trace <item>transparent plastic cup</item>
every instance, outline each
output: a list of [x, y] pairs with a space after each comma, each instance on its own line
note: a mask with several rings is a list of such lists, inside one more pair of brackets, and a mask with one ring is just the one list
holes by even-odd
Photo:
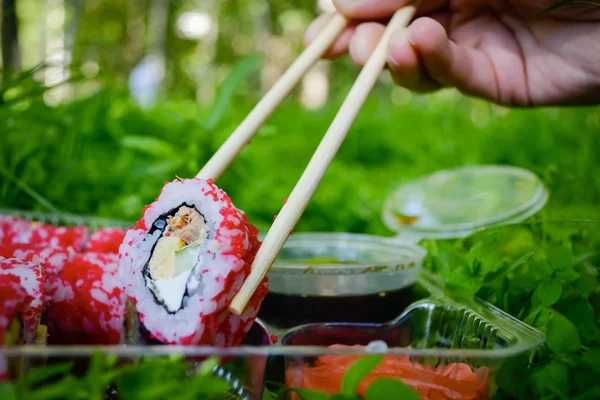
[[416, 245], [378, 236], [341, 233], [298, 233], [290, 236], [269, 273], [269, 293], [261, 306], [260, 317], [271, 326], [281, 328], [312, 322], [333, 321], [353, 322], [368, 321], [387, 321], [396, 316], [398, 311], [414, 300], [412, 288], [416, 280], [426, 253], [424, 249]]

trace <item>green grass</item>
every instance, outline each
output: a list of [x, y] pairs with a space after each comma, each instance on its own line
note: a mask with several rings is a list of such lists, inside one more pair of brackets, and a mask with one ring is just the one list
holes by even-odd
[[[400, 90], [380, 85], [367, 102], [298, 225], [296, 230], [330, 230], [389, 234], [379, 217], [384, 199], [401, 182], [445, 168], [476, 164], [505, 164], [528, 168], [539, 175], [550, 189], [551, 198], [544, 212], [553, 217], [597, 218], [600, 195], [599, 153], [600, 147], [600, 108], [509, 110], [463, 97], [451, 91], [429, 96], [413, 96], [407, 104], [395, 105], [392, 99], [404, 102], [408, 95]], [[164, 99], [152, 110], [140, 110], [120, 86], [106, 85], [92, 95], [58, 107], [48, 107], [40, 96], [28, 94], [32, 83], [26, 80], [17, 87], [3, 91], [3, 103], [0, 107], [0, 130], [3, 136], [0, 146], [0, 207], [46, 210], [51, 206], [35, 198], [34, 192], [60, 210], [130, 220], [139, 218], [143, 206], [154, 200], [163, 184], [176, 177], [192, 177], [250, 110], [257, 100], [256, 93], [249, 93], [242, 81], [257, 74], [248, 62], [235, 71], [223, 87], [220, 100], [213, 110], [199, 110], [195, 103], [184, 99]], [[299, 177], [340, 105], [347, 90], [343, 87], [323, 110], [307, 111], [292, 98], [281, 106], [218, 182], [261, 230], [268, 228]]]

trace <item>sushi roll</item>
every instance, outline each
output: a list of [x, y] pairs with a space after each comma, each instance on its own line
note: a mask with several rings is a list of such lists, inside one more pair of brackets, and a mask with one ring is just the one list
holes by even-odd
[[[40, 324], [43, 307], [43, 278], [41, 266], [33, 263], [14, 258], [6, 258], [0, 257], [0, 347], [7, 346], [14, 346], [24, 344], [45, 344], [45, 327]], [[9, 363], [5, 358], [0, 357], [0, 380], [5, 379], [12, 373], [21, 373], [23, 368], [23, 360], [13, 360]]]
[[217, 328], [212, 330], [213, 334], [211, 341], [214, 346], [227, 347], [236, 346], [240, 344], [253, 325], [256, 319], [263, 300], [268, 293], [268, 284], [266, 278], [257, 289], [241, 315], [229, 313], [228, 318]]
[[27, 244], [33, 246], [51, 246], [63, 248], [71, 247], [77, 251], [82, 251], [84, 245], [88, 235], [88, 231], [86, 227], [82, 226], [69, 227], [61, 226], [54, 226], [36, 222], [32, 222], [29, 229], [16, 235], [13, 240], [13, 245], [18, 245]]
[[64, 248], [72, 247], [76, 251], [81, 252], [88, 236], [88, 229], [83, 226], [66, 227], [64, 226], [55, 226], [42, 223], [25, 220], [14, 217], [2, 216], [0, 219], [0, 242], [3, 254], [9, 254], [16, 247], [31, 246], [31, 248], [48, 247], [48, 246]]
[[48, 303], [47, 320], [50, 344], [118, 344], [122, 342], [125, 313], [125, 294], [118, 275], [117, 254], [107, 254], [91, 253], [78, 253], [66, 262], [55, 278], [49, 281], [50, 297]]
[[23, 245], [13, 245], [11, 257], [17, 258], [22, 260], [40, 265], [43, 271], [44, 281], [43, 279], [44, 302], [47, 303], [51, 302], [58, 287], [58, 283], [57, 279], [64, 266], [68, 261], [72, 260], [76, 253], [73, 248], [69, 247], [66, 249], [54, 246], [46, 247]]
[[30, 228], [31, 222], [10, 216], [0, 216], [0, 256], [7, 258], [10, 258], [13, 251], [13, 243], [18, 235], [28, 231]]
[[85, 252], [108, 253], [117, 253], [127, 231], [119, 228], [103, 228], [97, 230], [91, 234], [85, 247]]
[[238, 346], [253, 323], [261, 303], [267, 291], [267, 280], [256, 292], [248, 309], [240, 317], [229, 313], [228, 306], [248, 275], [257, 250], [260, 245], [257, 229], [250, 223], [242, 211], [235, 207], [225, 192], [214, 185], [212, 181], [194, 178], [167, 182], [157, 199], [145, 208], [143, 215], [134, 228], [128, 231], [120, 248], [119, 265], [128, 297], [135, 308], [135, 317], [140, 326], [138, 336], [132, 336], [132, 340], [154, 343], [177, 344], [199, 344], [221, 346]]
[[[16, 258], [0, 258], [0, 345], [21, 344], [33, 343], [40, 323], [43, 305], [43, 279], [42, 268], [37, 264]], [[9, 331], [18, 335], [7, 335]]]

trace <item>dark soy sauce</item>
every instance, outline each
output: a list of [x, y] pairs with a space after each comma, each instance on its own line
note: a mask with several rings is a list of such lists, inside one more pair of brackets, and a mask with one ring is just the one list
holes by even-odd
[[392, 291], [362, 295], [336, 296], [312, 296], [290, 295], [271, 292], [264, 298], [258, 317], [270, 325], [281, 328], [289, 328], [303, 324], [325, 322], [385, 323], [395, 318], [407, 307], [418, 298], [412, 286]]

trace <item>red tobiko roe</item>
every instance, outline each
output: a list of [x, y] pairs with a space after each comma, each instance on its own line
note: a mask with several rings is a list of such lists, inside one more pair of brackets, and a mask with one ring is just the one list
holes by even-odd
[[84, 226], [78, 226], [68, 227], [51, 225], [39, 222], [34, 222], [14, 217], [0, 217], [0, 254], [8, 258], [16, 247], [23, 249], [25, 245], [34, 248], [48, 247], [48, 246], [65, 248], [71, 247], [78, 251], [82, 251], [83, 247], [88, 236], [88, 229]]
[[28, 243], [34, 245], [40, 246], [45, 245], [51, 245], [64, 248], [71, 247], [78, 251], [82, 250], [88, 234], [87, 228], [83, 226], [67, 227], [60, 227], [40, 224], [38, 225], [32, 225], [32, 233]]
[[[258, 231], [254, 226], [247, 223], [247, 220], [240, 221], [238, 217], [237, 210], [231, 206], [230, 200], [228, 200], [228, 206], [221, 208], [220, 213], [224, 218], [222, 226], [228, 229], [233, 229], [237, 228], [242, 224], [243, 227], [247, 227], [247, 232], [241, 231], [238, 235], [228, 236], [228, 240], [229, 250], [223, 254], [233, 255], [238, 257], [242, 256], [246, 253], [244, 239], [244, 233], [248, 233], [248, 238], [251, 242], [252, 249], [255, 245], [255, 243], [258, 239], [257, 237]], [[217, 241], [222, 242], [221, 229], [217, 229]]]
[[66, 264], [77, 254], [74, 249], [70, 247], [66, 249], [58, 247], [39, 247], [21, 246], [14, 249], [13, 256], [28, 262], [40, 265], [43, 271], [44, 302], [50, 301], [58, 287], [57, 282], [57, 278]]
[[0, 343], [1, 347], [4, 343], [4, 333], [10, 323], [17, 315], [22, 305], [22, 299], [26, 296], [20, 285], [20, 279], [15, 276], [2, 277], [3, 280], [0, 284], [0, 318]]
[[103, 228], [95, 231], [90, 237], [85, 248], [85, 252], [110, 253], [119, 253], [119, 248], [126, 234], [126, 230], [117, 228]]
[[41, 267], [35, 263], [30, 262], [16, 258], [4, 258], [0, 257], [0, 336], [2, 336], [9, 323], [15, 318], [17, 313], [21, 316], [23, 323], [23, 343], [28, 343], [32, 341], [35, 336], [35, 329], [37, 324], [37, 320], [43, 306], [43, 277]]
[[124, 290], [118, 278], [117, 254], [82, 253], [77, 255], [65, 265], [57, 280], [59, 286], [49, 306], [48, 315], [48, 326], [51, 343], [108, 344], [119, 344], [125, 313]]

